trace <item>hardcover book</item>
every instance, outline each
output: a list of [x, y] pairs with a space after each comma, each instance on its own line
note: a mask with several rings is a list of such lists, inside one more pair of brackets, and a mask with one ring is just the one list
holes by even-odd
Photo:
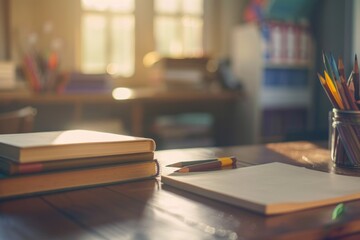
[[72, 159], [52, 161], [48, 161], [27, 163], [18, 163], [8, 159], [0, 157], [0, 172], [10, 175], [27, 174], [43, 172], [64, 170], [69, 169], [83, 168], [90, 167], [107, 165], [111, 164], [126, 163], [130, 163], [142, 161], [149, 161], [154, 159], [154, 152], [149, 152], [145, 153], [140, 153], [130, 154], [116, 155], [93, 157]]
[[48, 192], [52, 192], [62, 190], [87, 187], [138, 180], [152, 178], [158, 175], [159, 169], [156, 159], [151, 161], [146, 161], [130, 163], [126, 163], [109, 165], [60, 171], [39, 173], [37, 174], [28, 174], [13, 176], [0, 175], [0, 199], [18, 196]]
[[23, 163], [60, 160], [101, 156], [151, 152], [155, 151], [155, 143], [152, 139], [109, 133], [86, 130], [69, 130], [65, 131], [37, 132], [12, 134], [4, 134], [0, 135], [0, 156], [16, 162]]

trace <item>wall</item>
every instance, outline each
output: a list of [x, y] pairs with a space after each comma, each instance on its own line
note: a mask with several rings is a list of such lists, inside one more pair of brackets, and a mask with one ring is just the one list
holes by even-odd
[[360, 57], [360, 14], [356, 14], [356, 13], [360, 13], [360, 1], [354, 1], [353, 14], [354, 18], [353, 31], [353, 52], [358, 54]]
[[0, 61], [3, 60], [9, 60], [10, 58], [10, 51], [8, 47], [9, 45], [10, 40], [9, 27], [9, 4], [10, 0], [0, 0]]
[[218, 53], [220, 57], [229, 57], [232, 50], [231, 47], [231, 42], [233, 30], [234, 27], [242, 22], [242, 15], [244, 7], [247, 1], [239, 0], [227, 0], [223, 1], [217, 1], [222, 3], [218, 8], [220, 13], [219, 23], [220, 22], [218, 29], [219, 31], [219, 46]]
[[35, 23], [35, 14], [33, 14], [35, 11], [35, 0], [22, 1], [20, 0], [10, 0], [10, 27], [11, 55], [11, 59], [18, 62], [21, 55], [21, 51], [25, 44], [26, 40], [26, 36], [31, 32], [37, 31]]
[[[324, 0], [319, 2], [315, 11], [317, 13], [312, 20], [312, 25], [314, 28], [314, 35], [317, 43], [316, 50], [316, 72], [322, 73], [324, 69], [322, 58], [322, 51], [332, 52], [336, 58], [340, 56], [343, 58], [347, 77], [350, 72], [351, 64], [353, 64], [352, 35], [352, 31], [353, 13], [352, 8], [353, 4], [352, 0], [341, 1], [335, 0]], [[317, 78], [315, 78], [316, 84], [314, 97], [315, 113], [315, 129], [319, 131], [327, 131], [328, 127], [328, 116], [329, 112], [332, 108], [328, 99]]]
[[[17, 44], [12, 44], [12, 58], [19, 62], [20, 51], [23, 46], [27, 36], [32, 32], [39, 34], [39, 42], [43, 48], [46, 44], [46, 37], [43, 33], [43, 24], [48, 21], [52, 22], [54, 31], [54, 37], [58, 37], [63, 40], [62, 63], [63, 70], [74, 70], [79, 69], [80, 63], [80, 31], [79, 27], [80, 23], [80, 1], [68, 0], [10, 0], [11, 14], [11, 42]], [[206, 51], [210, 56], [217, 57], [224, 57], [229, 55], [230, 49], [230, 45], [229, 38], [232, 27], [240, 21], [244, 0], [206, 0], [206, 7], [207, 11], [205, 16], [206, 22], [205, 29], [204, 44]], [[146, 84], [146, 80], [148, 71], [144, 66], [142, 62], [143, 56], [149, 52], [154, 50], [153, 26], [152, 22], [153, 12], [153, 1], [136, 0], [137, 7], [135, 12], [136, 18], [136, 60], [135, 65], [136, 73], [133, 77], [125, 79], [120, 77], [117, 85], [134, 86], [141, 84]]]
[[5, 6], [5, 2], [4, 0], [0, 0], [0, 61], [5, 59], [5, 15], [5, 9], [6, 11], [4, 4]]
[[[77, 26], [76, 21], [78, 21], [76, 17], [77, 1], [65, 0], [60, 1], [52, 0], [29, 0], [25, 1], [21, 0], [10, 0], [10, 8], [11, 12], [10, 17], [11, 40], [12, 46], [11, 57], [18, 62], [21, 55], [21, 51], [28, 45], [28, 40], [30, 35], [35, 33], [38, 37], [38, 43], [41, 49], [47, 49], [49, 39], [59, 38], [63, 41], [62, 56], [62, 69], [72, 70], [76, 65], [76, 48], [75, 44], [78, 31], [79, 30], [68, 26]], [[44, 23], [51, 23], [53, 27], [53, 31], [49, 34], [44, 33]]]

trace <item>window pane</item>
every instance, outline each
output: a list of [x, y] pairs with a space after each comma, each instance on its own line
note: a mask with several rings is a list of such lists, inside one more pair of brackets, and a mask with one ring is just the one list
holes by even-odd
[[160, 54], [168, 56], [182, 56], [182, 57], [203, 55], [203, 22], [204, 0], [155, 0], [155, 11], [157, 14], [154, 25], [155, 27], [155, 31], [156, 49]]
[[88, 10], [103, 11], [108, 10], [116, 12], [130, 12], [134, 11], [134, 0], [82, 0], [82, 7], [84, 10]]
[[182, 9], [184, 14], [190, 14], [199, 15], [203, 15], [203, 0], [182, 0]]
[[105, 72], [106, 52], [106, 34], [105, 36], [106, 28], [106, 22], [104, 17], [100, 15], [92, 14], [84, 14], [83, 17], [82, 40], [82, 70], [88, 73]]
[[83, 0], [81, 1], [82, 5], [82, 9], [87, 10], [94, 10], [103, 11], [105, 10], [107, 6], [104, 3], [104, 2], [97, 0]]
[[155, 0], [155, 11], [159, 13], [163, 13], [172, 14], [178, 12], [179, 12], [179, 7], [180, 0]]
[[155, 35], [157, 42], [157, 51], [163, 55], [170, 56], [181, 55], [183, 51], [182, 42], [180, 34], [180, 22], [176, 18], [170, 17], [156, 17], [155, 26]]
[[203, 43], [202, 45], [203, 39], [202, 35], [203, 36], [202, 32], [203, 26], [203, 20], [198, 18], [184, 17], [182, 23], [183, 23], [184, 53], [185, 55], [192, 56], [198, 56], [203, 54]]
[[112, 38], [111, 61], [112, 61], [111, 65], [111, 69], [108, 69], [110, 74], [120, 74], [123, 76], [127, 77], [131, 76], [134, 72], [134, 20], [133, 16], [122, 16], [120, 17], [115, 17], [112, 22]]
[[134, 0], [107, 0], [109, 1], [108, 4], [109, 10], [119, 12], [133, 12], [134, 10]]

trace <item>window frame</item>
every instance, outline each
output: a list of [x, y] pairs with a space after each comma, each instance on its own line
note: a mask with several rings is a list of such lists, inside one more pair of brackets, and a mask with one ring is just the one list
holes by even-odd
[[[84, 71], [83, 60], [83, 50], [84, 50], [82, 45], [83, 41], [83, 19], [85, 15], [89, 14], [94, 15], [98, 15], [104, 17], [106, 23], [105, 26], [105, 58], [107, 62], [107, 65], [109, 65], [113, 62], [111, 52], [112, 54], [112, 48], [114, 44], [112, 41], [113, 36], [112, 27], [112, 23], [116, 17], [131, 17], [133, 22], [133, 34], [132, 38], [135, 39], [136, 37], [136, 18], [135, 14], [136, 8], [136, 1], [134, 0], [134, 10], [130, 11], [111, 11], [111, 9], [107, 9], [103, 11], [101, 11], [90, 9], [84, 9], [82, 6], [81, 0], [79, 0], [80, 15], [79, 20], [79, 30], [80, 28], [79, 43], [80, 48], [79, 55], [79, 67], [80, 71]], [[127, 78], [131, 77], [135, 74], [136, 70], [135, 65], [135, 58], [136, 46], [134, 41], [133, 47], [132, 66], [132, 72], [127, 75], [123, 75], [122, 73], [113, 75], [118, 75]]]
[[200, 56], [204, 55], [205, 49], [204, 39], [205, 33], [205, 24], [206, 4], [207, 0], [202, 0], [202, 7], [203, 9], [202, 14], [200, 14], [185, 12], [180, 9], [174, 13], [162, 12], [157, 12], [155, 8], [155, 0], [154, 0], [154, 17], [153, 15], [154, 29], [155, 45], [154, 47], [155, 51], [158, 51], [157, 41], [156, 36], [157, 32], [156, 26], [156, 22], [159, 17], [163, 17], [173, 19], [177, 22], [178, 27], [177, 34], [181, 40], [182, 53], [176, 54], [169, 53], [172, 50], [168, 50], [168, 53], [167, 53], [163, 54], [168, 57], [190, 57], [199, 56], [199, 54], [185, 54], [185, 48], [186, 42], [184, 28], [182, 21], [189, 19], [194, 19], [201, 20], [202, 25], [200, 53]]
[[[132, 76], [128, 77], [115, 76], [115, 86], [119, 85], [123, 86], [132, 87], [147, 86], [151, 85], [148, 78], [150, 69], [144, 65], [143, 61], [144, 57], [147, 54], [156, 50], [154, 31], [154, 19], [155, 15], [154, 6], [154, 0], [149, 0], [145, 1], [141, 0], [135, 0], [135, 8], [134, 12], [135, 22], [134, 47], [135, 54], [134, 57], [134, 73]], [[215, 21], [214, 17], [218, 11], [220, 2], [219, 4], [216, 0], [204, 0], [203, 27], [203, 43], [204, 55], [210, 54], [214, 56], [221, 54], [220, 52], [219, 37], [219, 31], [215, 28], [211, 28], [212, 25], [217, 24], [217, 20]], [[76, 14], [75, 18], [77, 23], [75, 29], [75, 43], [74, 48], [75, 58], [75, 68], [79, 70], [81, 69], [81, 37], [80, 33], [81, 29], [81, 14]], [[81, 13], [81, 2], [76, 0], [77, 6], [75, 12]], [[142, 40], [146, 38], [146, 42]]]

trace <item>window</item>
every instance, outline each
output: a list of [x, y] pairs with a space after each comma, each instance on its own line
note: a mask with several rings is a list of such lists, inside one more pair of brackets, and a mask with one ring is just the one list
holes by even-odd
[[103, 73], [105, 72], [126, 77], [131, 77], [134, 73], [134, 28], [135, 24], [134, 13], [134, 0], [81, 0], [82, 11], [81, 34], [81, 70], [85, 73]]
[[155, 0], [154, 4], [156, 16], [154, 26], [155, 31], [156, 49], [161, 55], [175, 57], [191, 57], [203, 55], [203, 19], [204, 5], [203, 0]]

